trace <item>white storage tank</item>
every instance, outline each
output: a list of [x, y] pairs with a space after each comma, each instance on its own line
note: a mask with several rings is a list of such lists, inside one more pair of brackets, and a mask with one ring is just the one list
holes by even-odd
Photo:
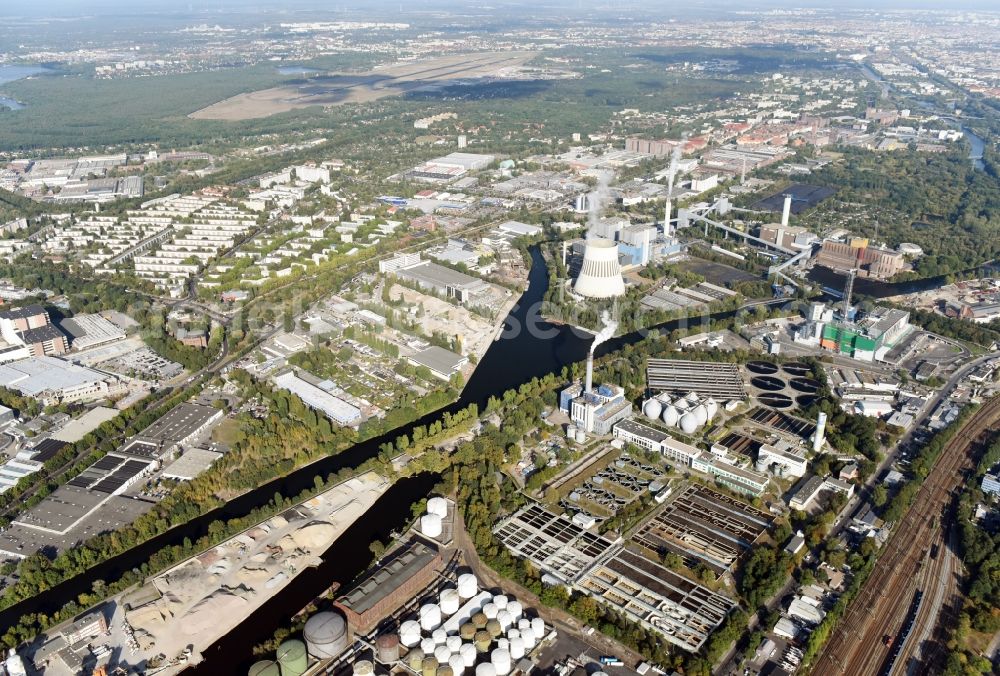
[[451, 651], [444, 645], [438, 645], [435, 649], [433, 653], [435, 658], [441, 664], [447, 664], [451, 656]]
[[447, 516], [447, 501], [441, 497], [431, 497], [427, 503], [427, 512], [430, 514], [434, 514], [444, 518]]
[[421, 633], [420, 624], [416, 621], [410, 620], [403, 622], [400, 626], [400, 639], [402, 644], [408, 648], [411, 648], [419, 643], [421, 638]]
[[531, 628], [537, 640], [540, 640], [545, 634], [545, 625], [543, 620], [539, 617], [536, 617], [531, 620]]
[[430, 632], [441, 626], [442, 618], [440, 607], [436, 604], [425, 604], [419, 609], [420, 625], [424, 632]]
[[465, 664], [463, 658], [457, 654], [453, 654], [448, 661], [448, 666], [452, 669], [454, 676], [462, 676], [465, 669]]
[[509, 639], [510, 645], [510, 655], [513, 660], [520, 660], [526, 654], [524, 640], [519, 635], [518, 637]]
[[579, 428], [576, 433], [575, 439], [576, 443], [581, 444], [585, 443], [587, 439], [585, 431]]
[[505, 595], [495, 595], [493, 598], [493, 602], [499, 610], [505, 610], [510, 599]]
[[566, 432], [566, 437], [571, 440], [575, 439], [576, 431], [576, 425], [567, 425]]
[[454, 635], [456, 636], [448, 636], [445, 641], [445, 644], [451, 652], [453, 654], [457, 654], [460, 649], [462, 644], [462, 640], [460, 636]]
[[691, 403], [691, 404], [695, 404], [699, 402], [699, 398], [696, 392], [690, 391], [686, 397], [687, 401]]
[[490, 663], [482, 663], [476, 666], [475, 676], [498, 676], [495, 667]]
[[492, 651], [491, 656], [491, 662], [496, 670], [497, 676], [505, 676], [511, 672], [511, 656], [508, 650], [501, 648], [497, 648]]
[[445, 589], [440, 596], [440, 606], [442, 614], [449, 617], [455, 614], [459, 609], [461, 601], [458, 591], [455, 589]]
[[520, 620], [523, 614], [523, 609], [522, 605], [519, 601], [515, 600], [511, 600], [508, 604], [506, 610], [510, 613], [513, 620], [516, 621]]
[[426, 536], [432, 538], [436, 538], [441, 536], [443, 527], [442, 518], [436, 514], [426, 514], [421, 517], [420, 524], [421, 533]]
[[495, 604], [491, 602], [487, 602], [482, 608], [483, 614], [489, 619], [496, 619], [499, 612], [499, 610]]
[[343, 616], [338, 613], [326, 611], [318, 613], [309, 618], [304, 626], [303, 633], [308, 653], [318, 659], [323, 659], [337, 657], [346, 650], [350, 642], [350, 636], [346, 620]]
[[436, 650], [437, 645], [431, 637], [425, 637], [420, 642], [420, 647], [423, 652], [427, 655], [433, 655], [435, 648]]
[[464, 643], [459, 650], [459, 654], [464, 662], [466, 668], [471, 668], [475, 663], [477, 656], [477, 652], [475, 646], [470, 643]]
[[440, 645], [445, 643], [448, 637], [448, 636], [444, 629], [438, 628], [431, 633], [431, 637], [436, 645]]
[[500, 624], [503, 631], [507, 631], [511, 625], [513, 621], [513, 619], [508, 610], [504, 609], [499, 611], [496, 618]]
[[478, 581], [474, 574], [469, 573], [459, 575], [457, 586], [459, 595], [462, 600], [468, 600], [475, 596], [478, 592]]
[[525, 645], [526, 651], [530, 651], [534, 649], [538, 639], [533, 630], [529, 627], [521, 630], [521, 637], [523, 640]]
[[644, 402], [642, 409], [645, 416], [653, 420], [658, 419], [662, 412], [663, 406], [661, 402], [655, 399], [651, 399]]
[[674, 401], [673, 406], [678, 410], [679, 414], [681, 414], [691, 408], [691, 405], [686, 398], [680, 398]]

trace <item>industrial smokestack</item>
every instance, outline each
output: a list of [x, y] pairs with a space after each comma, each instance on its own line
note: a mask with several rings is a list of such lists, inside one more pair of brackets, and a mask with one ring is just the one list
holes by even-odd
[[593, 367], [593, 360], [594, 356], [592, 347], [588, 354], [586, 366], [585, 391], [586, 394], [590, 394], [592, 391]]
[[784, 197], [784, 202], [782, 216], [781, 221], [781, 225], [787, 227], [789, 224], [791, 206], [792, 200], [792, 196], [787, 193]]
[[821, 411], [818, 415], [816, 428], [813, 439], [813, 448], [814, 452], [819, 452], [824, 444], [825, 427], [827, 419], [827, 414]]

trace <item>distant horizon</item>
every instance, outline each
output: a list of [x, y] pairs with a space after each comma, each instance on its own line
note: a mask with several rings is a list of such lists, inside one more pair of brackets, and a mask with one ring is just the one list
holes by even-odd
[[996, 0], [960, 0], [943, 8], [938, 0], [842, 0], [836, 3], [829, 0], [759, 0], [750, 4], [733, 0], [701, 0], [683, 7], [665, 6], [657, 0], [628, 0], [618, 3], [610, 3], [606, 0], [552, 0], [542, 3], [498, 0], [485, 6], [477, 0], [430, 0], [402, 3], [397, 0], [336, 0], [332, 3], [324, 0], [146, 0], [138, 8], [132, 0], [43, 0], [42, 4], [28, 0], [6, 0], [0, 7], [0, 16], [16, 16], [38, 18], [58, 18], [101, 15], [113, 13], [131, 17], [169, 13], [235, 11], [243, 14], [281, 12], [363, 12], [367, 10], [373, 13], [391, 10], [396, 14], [419, 13], [425, 11], [446, 11], [450, 8], [460, 11], [476, 9], [488, 14], [503, 12], [503, 8], [528, 7], [543, 14], [550, 10], [598, 12], [620, 12], [625, 10], [660, 11], [664, 14], [690, 15], [702, 12], [723, 10], [744, 11], [756, 9], [770, 10], [775, 9], [902, 11], [936, 11], [944, 13], [971, 11], [1000, 13]]

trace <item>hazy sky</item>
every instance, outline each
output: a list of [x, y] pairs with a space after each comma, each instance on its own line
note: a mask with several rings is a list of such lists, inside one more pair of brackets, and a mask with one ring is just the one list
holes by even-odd
[[[348, 9], [358, 12], [366, 9], [394, 8], [398, 14], [399, 0], [0, 0], [0, 15], [63, 16], [120, 13], [134, 16], [149, 13], [209, 10], [242, 10], [247, 13], [271, 10], [319, 10]], [[940, 0], [755, 0], [691, 0], [683, 6], [692, 9], [726, 8], [738, 10], [779, 7], [905, 9], [961, 9], [1000, 10], [998, 0], [954, 0], [944, 3]], [[630, 7], [641, 7], [648, 10], [661, 9], [669, 15], [677, 6], [662, 0], [544, 0], [538, 2], [520, 2], [503, 0], [406, 0], [402, 7], [414, 9], [442, 9], [452, 6], [458, 9], [492, 7], [496, 8], [522, 6], [526, 8], [601, 8], [613, 11], [621, 11]]]

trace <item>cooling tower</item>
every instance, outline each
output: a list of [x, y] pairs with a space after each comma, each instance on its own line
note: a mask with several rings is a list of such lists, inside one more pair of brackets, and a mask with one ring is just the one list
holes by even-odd
[[611, 240], [600, 238], [587, 240], [581, 269], [574, 286], [575, 293], [590, 298], [608, 298], [624, 295], [625, 288], [618, 257], [617, 245]]

